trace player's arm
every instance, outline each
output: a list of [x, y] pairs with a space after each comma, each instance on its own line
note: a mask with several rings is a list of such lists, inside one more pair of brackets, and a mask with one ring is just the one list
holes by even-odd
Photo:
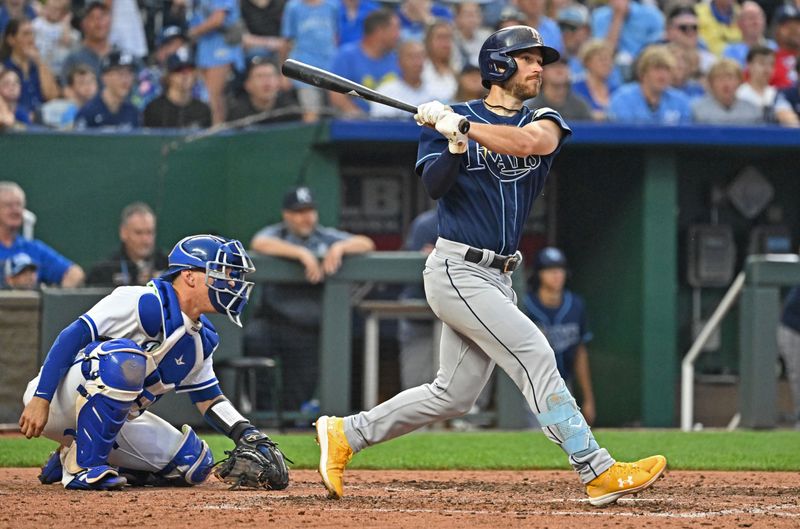
[[336, 242], [331, 245], [322, 262], [323, 271], [330, 275], [335, 273], [340, 268], [343, 256], [349, 254], [357, 254], [369, 252], [375, 250], [375, 244], [370, 238], [363, 235], [353, 235], [353, 236]]
[[78, 352], [92, 341], [92, 331], [83, 319], [78, 319], [62, 331], [53, 344], [43, 364], [37, 387], [33, 396], [23, 411], [19, 421], [20, 430], [28, 438], [40, 436], [47, 422], [50, 403], [61, 380], [69, 369]]
[[496, 125], [473, 122], [467, 136], [487, 149], [496, 153], [522, 157], [533, 155], [548, 155], [556, 150], [565, 132], [556, 122], [549, 119], [540, 119], [520, 128], [508, 125]]
[[63, 276], [61, 282], [61, 286], [65, 288], [72, 288], [82, 285], [85, 279], [85, 274], [82, 268], [76, 264], [72, 264], [66, 271]]
[[588, 354], [585, 344], [583, 342], [577, 346], [575, 359], [574, 363], [575, 375], [582, 397], [581, 407], [584, 417], [589, 424], [593, 424], [596, 418], [596, 410], [591, 378]]
[[306, 248], [283, 240], [278, 238], [260, 235], [256, 235], [251, 242], [251, 250], [268, 255], [296, 260], [300, 262], [305, 268], [305, 275], [309, 282], [313, 283], [317, 283], [322, 280], [323, 276], [322, 268], [318, 259], [311, 251]]

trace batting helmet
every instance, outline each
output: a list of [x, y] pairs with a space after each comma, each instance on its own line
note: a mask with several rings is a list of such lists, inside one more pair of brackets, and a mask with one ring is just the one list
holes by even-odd
[[184, 269], [201, 269], [205, 270], [209, 296], [212, 304], [217, 312], [228, 315], [231, 321], [241, 327], [240, 315], [247, 302], [254, 283], [245, 280], [245, 274], [255, 272], [255, 267], [240, 241], [211, 235], [196, 235], [187, 237], [177, 243], [170, 253], [168, 259], [168, 270], [160, 277], [170, 279]]
[[543, 59], [543, 65], [549, 64], [559, 60], [560, 54], [556, 49], [544, 45], [543, 39], [537, 30], [528, 26], [518, 25], [502, 29], [489, 36], [482, 46], [479, 56], [479, 62], [482, 79], [482, 83], [485, 88], [490, 88], [492, 82], [503, 82], [510, 78], [517, 70], [516, 60], [510, 55], [517, 51], [534, 48], [540, 48]]

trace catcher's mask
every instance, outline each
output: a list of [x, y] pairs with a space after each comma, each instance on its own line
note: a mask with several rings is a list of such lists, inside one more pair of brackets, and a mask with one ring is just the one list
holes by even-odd
[[209, 298], [216, 311], [227, 315], [232, 322], [241, 327], [240, 316], [245, 307], [254, 283], [245, 280], [246, 274], [255, 272], [255, 267], [240, 241], [211, 235], [193, 235], [185, 238], [178, 242], [169, 255], [169, 269], [160, 277], [170, 279], [184, 269], [201, 269], [205, 271], [205, 283], [208, 287]]

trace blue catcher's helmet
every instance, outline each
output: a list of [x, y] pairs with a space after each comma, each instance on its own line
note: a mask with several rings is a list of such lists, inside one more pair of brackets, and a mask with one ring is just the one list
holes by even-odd
[[559, 51], [545, 45], [541, 36], [537, 30], [529, 26], [517, 25], [502, 29], [489, 36], [482, 46], [479, 56], [479, 61], [483, 87], [490, 88], [492, 82], [504, 82], [514, 75], [517, 69], [516, 61], [510, 54], [526, 49], [537, 48], [541, 50], [544, 65], [558, 61], [560, 57]]
[[245, 274], [255, 272], [255, 267], [240, 241], [211, 235], [192, 235], [184, 238], [175, 245], [168, 257], [168, 269], [161, 277], [167, 280], [184, 269], [205, 269], [206, 277], [205, 282], [209, 289], [209, 297], [213, 306], [219, 313], [226, 314], [232, 322], [241, 327], [240, 316], [247, 302], [254, 283], [245, 280]]

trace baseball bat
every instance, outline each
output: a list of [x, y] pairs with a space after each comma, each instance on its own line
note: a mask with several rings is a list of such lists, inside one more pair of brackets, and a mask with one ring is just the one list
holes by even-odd
[[[289, 59], [283, 63], [281, 70], [285, 76], [316, 87], [345, 94], [360, 97], [366, 100], [402, 110], [413, 114], [417, 114], [417, 107], [410, 104], [385, 95], [364, 86], [322, 69], [295, 60]], [[465, 117], [459, 124], [460, 133], [466, 134], [469, 130], [470, 124]]]

